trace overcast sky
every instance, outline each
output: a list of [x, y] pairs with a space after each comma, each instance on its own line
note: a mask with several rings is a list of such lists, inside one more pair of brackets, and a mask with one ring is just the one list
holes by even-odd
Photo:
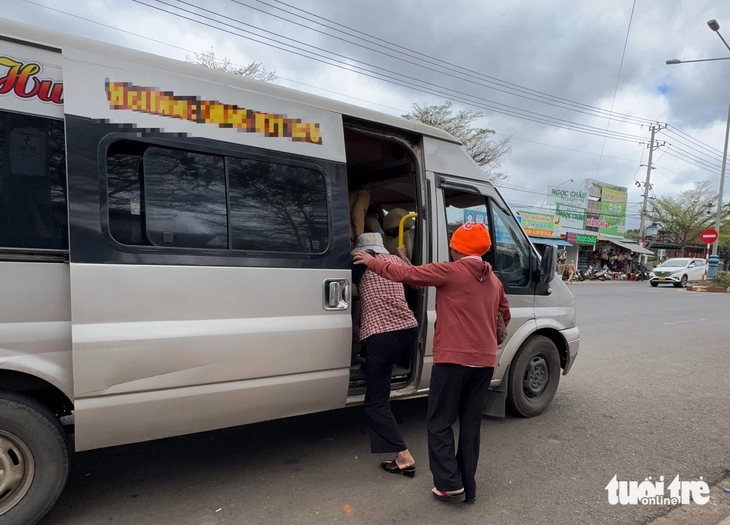
[[[693, 181], [709, 180], [717, 186], [730, 90], [730, 61], [666, 66], [667, 58], [693, 59], [730, 56], [722, 42], [705, 23], [715, 17], [730, 39], [730, 10], [719, 10], [720, 2], [709, 0], [637, 0], [619, 79], [619, 71], [634, 0], [499, 0], [453, 0], [449, 3], [431, 0], [139, 0], [17, 0], [5, 3], [2, 16], [183, 60], [194, 51], [212, 50], [240, 65], [259, 60], [281, 77], [277, 83], [400, 116], [414, 103], [429, 104], [453, 100], [456, 106], [471, 107], [485, 113], [480, 125], [496, 130], [498, 137], [512, 136], [512, 150], [501, 167], [512, 179], [500, 189], [513, 206], [542, 203], [548, 184], [577, 188], [587, 177], [629, 187], [629, 227], [636, 227], [642, 190], [633, 183], [644, 178], [648, 150], [635, 139], [620, 141], [539, 123], [493, 111], [495, 102], [535, 113], [534, 118], [571, 127], [588, 125], [598, 134], [605, 130], [649, 139], [649, 127], [595, 116], [595, 107], [671, 125], [656, 136], [671, 145], [655, 152], [652, 184], [655, 195], [674, 193], [692, 186]], [[406, 87], [351, 72], [238, 36], [246, 30], [269, 34], [264, 40], [273, 45], [284, 36], [295, 40], [286, 43], [317, 54], [338, 53], [337, 62], [382, 67], [401, 83], [420, 83], [421, 88]], [[443, 74], [425, 58], [409, 58], [404, 48], [438, 59], [454, 70], [469, 69], [460, 80], [453, 71]], [[227, 33], [140, 4], [144, 3], [191, 18], [197, 17], [172, 6], [214, 19], [202, 21], [228, 29]], [[370, 44], [316, 23], [340, 24], [356, 30]], [[503, 93], [489, 86], [478, 73], [502, 82]], [[581, 112], [555, 107], [557, 96]], [[322, 33], [334, 34], [361, 45], [350, 44]], [[708, 151], [683, 133], [719, 151]], [[390, 51], [379, 46], [386, 41], [395, 46]], [[517, 90], [540, 101], [515, 96]], [[672, 156], [691, 158], [691, 164]]]

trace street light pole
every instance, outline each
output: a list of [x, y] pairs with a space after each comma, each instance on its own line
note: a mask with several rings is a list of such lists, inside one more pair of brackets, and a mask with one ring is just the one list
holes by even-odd
[[[724, 184], [728, 151], [728, 139], [730, 135], [730, 104], [728, 110], [728, 116], [726, 126], [723, 155], [720, 178], [718, 194], [717, 214], [715, 220], [715, 229], [719, 234], [723, 213], [723, 208], [722, 204]], [[684, 61], [677, 59], [666, 60], [666, 65], [672, 65], [684, 63], [713, 61], [730, 59], [730, 57], [720, 57], [720, 58], [688, 60]], [[714, 19], [707, 22], [708, 27], [717, 34], [729, 51], [730, 45], [719, 32], [720, 26], [718, 22]], [[717, 256], [719, 241], [719, 237], [712, 246], [712, 254]]]
[[[723, 192], [726, 169], [728, 150], [728, 140], [730, 133], [730, 105], [729, 103], [728, 112], [728, 117], [726, 125], [723, 156], [718, 194], [717, 214], [715, 220], [715, 230], [719, 233], [721, 225], [723, 212]], [[717, 255], [719, 242], [719, 238], [713, 243], [712, 252], [713, 255]]]

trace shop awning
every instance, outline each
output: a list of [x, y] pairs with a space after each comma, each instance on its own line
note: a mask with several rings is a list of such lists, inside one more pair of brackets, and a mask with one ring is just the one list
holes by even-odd
[[573, 245], [561, 239], [549, 238], [533, 237], [529, 237], [533, 244], [549, 244], [559, 246], [567, 246], [572, 247]]
[[651, 251], [642, 247], [637, 244], [625, 243], [612, 239], [607, 238], [599, 235], [598, 240], [610, 242], [618, 246], [635, 253], [655, 256], [654, 252]]

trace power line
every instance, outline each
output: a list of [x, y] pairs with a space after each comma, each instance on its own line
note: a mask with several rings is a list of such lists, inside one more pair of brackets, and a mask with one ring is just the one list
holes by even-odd
[[669, 124], [667, 126], [667, 131], [672, 131], [673, 129], [676, 133], [684, 136], [690, 140], [693, 141], [698, 145], [705, 148], [711, 152], [717, 154], [722, 155], [722, 151], [721, 151], [702, 142], [683, 131]]
[[[197, 17], [253, 35], [259, 39], [236, 32], [153, 5], [147, 4], [139, 0], [131, 0], [136, 3], [168, 14], [183, 19], [243, 38], [343, 69], [405, 87], [438, 96], [443, 96], [465, 104], [534, 122], [591, 135], [630, 142], [643, 139], [637, 135], [603, 130], [603, 129], [545, 115], [492, 101], [425, 81], [357, 60], [276, 33], [268, 32], [265, 37], [252, 32], [192, 11], [172, 5], [162, 0], [150, 0]], [[364, 67], [341, 61], [335, 58], [274, 39], [272, 35], [319, 51], [373, 68], [397, 75], [396, 77], [375, 71], [369, 70]], [[203, 8], [196, 8], [223, 18], [229, 19], [241, 25], [252, 27], [258, 31], [263, 31], [262, 29]], [[408, 81], [403, 78], [416, 82], [416, 84]]]
[[[581, 112], [588, 110], [587, 114], [603, 118], [611, 116], [616, 120], [624, 119], [628, 122], [648, 124], [653, 120], [620, 113], [613, 113], [605, 109], [577, 102], [496, 78], [440, 59], [405, 47], [342, 24], [279, 0], [271, 0], [277, 3], [293, 9], [296, 13], [273, 5], [262, 0], [255, 0], [261, 4], [338, 32], [347, 36], [355, 38], [427, 63], [436, 65], [452, 72], [457, 72], [493, 84], [506, 88], [506, 93], [528, 99], [550, 104], [555, 103], [567, 105], [572, 107], [558, 106], [563, 109], [567, 109]], [[340, 38], [330, 34], [294, 21], [248, 5], [238, 0], [230, 0], [235, 3], [328, 36], [332, 38]], [[360, 47], [366, 47], [348, 40], [344, 40]], [[320, 22], [315, 19], [323, 20], [331, 25]], [[530, 97], [536, 97], [543, 100], [538, 100]], [[347, 31], [339, 29], [344, 27]]]
[[[107, 24], [72, 13], [34, 2], [31, 0], [22, 0], [26, 3], [68, 16], [140, 38], [193, 54], [197, 54], [197, 51], [159, 40], [137, 33]], [[297, 80], [281, 77], [277, 75], [277, 79], [305, 86], [310, 88], [356, 100], [370, 104], [394, 110], [403, 113], [407, 112], [407, 110], [360, 98], [306, 83]], [[499, 133], [495, 133], [495, 135], [507, 137], [517, 140], [544, 146], [589, 155], [598, 156], [600, 154], [532, 140], [521, 137]], [[627, 161], [628, 162], [635, 162], [635, 159], [604, 155], [604, 158]], [[231, 62], [232, 65], [239, 67], [245, 67], [244, 65]]]

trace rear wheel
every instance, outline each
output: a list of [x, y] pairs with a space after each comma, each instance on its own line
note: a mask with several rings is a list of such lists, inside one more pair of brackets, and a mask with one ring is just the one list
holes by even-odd
[[546, 410], [552, 401], [557, 390], [560, 378], [560, 358], [558, 350], [554, 342], [547, 337], [538, 335], [533, 337], [526, 341], [513, 359], [510, 369], [507, 403], [511, 411], [520, 417], [531, 417], [539, 415]]
[[60, 495], [67, 480], [69, 468], [68, 446], [62, 425], [48, 409], [29, 397], [9, 392], [0, 392], [0, 522], [4, 525], [31, 525], [36, 523], [48, 512]]

